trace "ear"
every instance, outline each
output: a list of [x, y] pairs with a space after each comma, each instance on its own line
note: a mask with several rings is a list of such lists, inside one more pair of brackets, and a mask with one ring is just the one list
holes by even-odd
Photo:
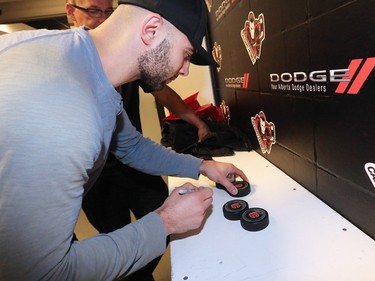
[[73, 21], [75, 21], [74, 11], [75, 11], [74, 7], [72, 6], [68, 3], [66, 3], [65, 7], [67, 16]]
[[144, 18], [142, 22], [141, 31], [141, 38], [144, 44], [148, 46], [152, 45], [153, 43], [162, 37], [163, 33], [163, 18], [158, 14], [153, 13]]

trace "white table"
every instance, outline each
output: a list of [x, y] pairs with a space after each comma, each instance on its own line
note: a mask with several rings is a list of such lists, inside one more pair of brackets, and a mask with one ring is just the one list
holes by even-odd
[[251, 194], [241, 198], [249, 203], [249, 207], [258, 207], [268, 210], [270, 221], [269, 227], [257, 232], [250, 232], [243, 229], [238, 221], [229, 221], [223, 217], [222, 207], [225, 203], [236, 198], [232, 197], [224, 191], [214, 187], [214, 183], [202, 175], [197, 182], [190, 179], [172, 177], [168, 178], [170, 190], [188, 181], [197, 185], [213, 187], [214, 195], [213, 208], [202, 228], [196, 231], [181, 235], [173, 235], [171, 243], [171, 259], [172, 281], [188, 280], [211, 281], [311, 281], [375, 281], [375, 241], [368, 236], [256, 152], [237, 152], [235, 156], [215, 158], [219, 161], [233, 163], [245, 172], [251, 183]]

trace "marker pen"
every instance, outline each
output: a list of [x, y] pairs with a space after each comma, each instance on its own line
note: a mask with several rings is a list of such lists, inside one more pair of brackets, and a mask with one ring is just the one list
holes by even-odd
[[180, 191], [179, 189], [179, 194], [182, 195], [189, 193], [195, 192], [197, 190], [195, 189], [181, 189]]

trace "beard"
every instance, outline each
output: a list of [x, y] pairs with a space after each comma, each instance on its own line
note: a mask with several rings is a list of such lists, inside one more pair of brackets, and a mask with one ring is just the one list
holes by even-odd
[[170, 55], [171, 46], [170, 42], [166, 38], [156, 47], [146, 52], [138, 58], [138, 66], [140, 73], [143, 87], [145, 91], [150, 92], [156, 91], [160, 90], [165, 87], [166, 81], [169, 77], [170, 73], [173, 73], [173, 69], [170, 65], [169, 53]]

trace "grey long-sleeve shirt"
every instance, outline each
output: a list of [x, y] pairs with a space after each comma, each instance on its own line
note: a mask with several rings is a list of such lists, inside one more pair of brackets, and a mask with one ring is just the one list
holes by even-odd
[[100, 172], [107, 156], [113, 134], [111, 151], [123, 162], [148, 173], [180, 176], [197, 178], [201, 160], [187, 155], [179, 155], [156, 144], [137, 133], [122, 110], [121, 98], [106, 78], [94, 44], [84, 27], [71, 31], [32, 31], [0, 36], [0, 280], [110, 280], [133, 271], [146, 264], [165, 250], [165, 230], [160, 217], [155, 213], [151, 213], [137, 222], [111, 233], [72, 243], [72, 237], [85, 191]]

